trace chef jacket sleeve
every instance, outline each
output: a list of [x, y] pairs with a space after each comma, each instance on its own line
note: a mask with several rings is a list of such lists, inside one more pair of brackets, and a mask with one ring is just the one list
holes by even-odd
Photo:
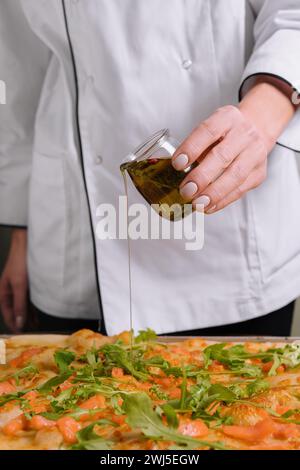
[[0, 5], [0, 224], [15, 226], [27, 226], [29, 180], [30, 176], [34, 126], [35, 116], [44, 77], [50, 54], [48, 49], [31, 30], [22, 8], [20, 0], [1, 0]]
[[[300, 92], [300, 62], [299, 58], [300, 32], [300, 0], [248, 0], [256, 18], [254, 29], [254, 37], [255, 43], [253, 51], [243, 75], [240, 93], [240, 99], [256, 76], [261, 75], [266, 75], [277, 79], [290, 86], [290, 94], [295, 104], [300, 104], [298, 93]], [[278, 143], [295, 151], [300, 152], [300, 106], [283, 134], [279, 138]]]

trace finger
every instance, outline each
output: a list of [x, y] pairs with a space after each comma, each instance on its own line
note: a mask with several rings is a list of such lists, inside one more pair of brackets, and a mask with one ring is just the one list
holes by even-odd
[[27, 286], [22, 282], [17, 282], [12, 286], [13, 290], [13, 309], [15, 328], [17, 331], [21, 331], [25, 323], [27, 312]]
[[[206, 208], [207, 210], [216, 205], [229, 194], [241, 185], [245, 181], [255, 168], [263, 162], [266, 162], [266, 154], [261, 152], [256, 143], [255, 143], [241, 153], [220, 177], [216, 179], [213, 183], [206, 187], [202, 193], [202, 197], [205, 196], [207, 203]], [[201, 194], [194, 197], [199, 202], [199, 196], [201, 199]]]
[[[252, 141], [252, 132], [249, 130], [246, 131], [239, 126], [230, 131], [222, 141], [218, 145], [214, 147], [197, 167], [189, 173], [187, 177], [183, 181], [180, 186], [181, 194], [184, 199], [190, 200], [191, 194], [188, 189], [193, 187], [189, 183], [191, 182], [197, 184], [197, 195], [202, 192], [223, 173], [242, 152], [249, 147]], [[194, 190], [196, 189], [193, 185]]]
[[9, 328], [10, 331], [15, 332], [15, 327], [13, 309], [13, 293], [9, 282], [6, 278], [1, 280], [0, 289], [0, 303], [1, 311], [4, 321], [5, 325]]
[[262, 165], [257, 167], [240, 186], [236, 188], [216, 205], [212, 207], [205, 212], [208, 214], [213, 214], [223, 209], [241, 198], [248, 192], [254, 189], [260, 185], [266, 179], [267, 173], [267, 165]]
[[172, 158], [173, 165], [176, 170], [182, 170], [186, 168], [194, 162], [204, 153], [206, 149], [225, 136], [233, 126], [236, 121], [238, 116], [241, 114], [239, 110], [233, 106], [228, 106], [218, 110], [211, 116], [200, 124], [183, 142], [179, 147]]

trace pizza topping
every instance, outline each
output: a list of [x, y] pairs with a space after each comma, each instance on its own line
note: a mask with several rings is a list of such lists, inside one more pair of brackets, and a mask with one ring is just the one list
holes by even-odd
[[19, 431], [23, 430], [26, 426], [26, 419], [24, 415], [25, 414], [20, 414], [20, 415], [10, 420], [3, 428], [3, 433], [8, 436], [12, 436], [16, 435]]
[[275, 361], [270, 361], [264, 364], [263, 364], [262, 368], [263, 372], [269, 372], [269, 375], [273, 375], [275, 373], [273, 372], [279, 373], [284, 372], [285, 368], [283, 364], [278, 364], [278, 359], [275, 363]]
[[16, 390], [16, 387], [13, 385], [8, 381], [3, 381], [5, 382], [0, 382], [0, 395], [2, 395], [12, 393]]
[[54, 389], [56, 389], [59, 385], [63, 383], [68, 379], [69, 379], [72, 374], [72, 371], [67, 371], [63, 373], [53, 377], [47, 381], [42, 384], [42, 385], [38, 387], [39, 392], [42, 393], [46, 393], [50, 392]]
[[194, 437], [202, 437], [207, 436], [209, 430], [205, 423], [200, 419], [197, 419], [193, 420], [185, 418], [181, 418], [179, 426], [178, 431], [184, 435]]
[[18, 385], [20, 384], [20, 380], [26, 378], [26, 380], [28, 380], [39, 372], [39, 370], [37, 366], [33, 364], [28, 364], [28, 365], [19, 370], [12, 375], [13, 379], [14, 378], [16, 385]]
[[112, 370], [112, 374], [111, 372], [112, 377], [116, 378], [120, 378], [124, 376], [124, 372], [122, 368], [118, 367], [113, 367]]
[[105, 399], [103, 395], [97, 394], [87, 400], [80, 405], [80, 408], [88, 410], [93, 410], [99, 408], [104, 408], [105, 406]]
[[68, 372], [69, 372], [69, 365], [73, 362], [75, 358], [75, 354], [71, 351], [65, 350], [57, 350], [54, 355], [54, 359], [60, 373], [62, 374]]
[[72, 378], [73, 379], [77, 376], [73, 374], [67, 379], [65, 381], [58, 385], [58, 387], [60, 391], [64, 391], [69, 389], [75, 386], [73, 384], [72, 382]]
[[57, 422], [57, 426], [63, 437], [65, 442], [69, 444], [74, 444], [77, 440], [76, 433], [81, 429], [81, 425], [73, 418], [69, 417], [61, 417]]
[[[291, 368], [298, 367], [300, 364], [300, 344], [288, 344], [281, 348], [269, 349], [265, 351], [251, 352], [247, 352], [245, 345], [239, 344], [228, 348], [226, 343], [219, 343], [208, 347], [203, 351], [205, 367], [207, 367], [212, 364], [213, 360], [216, 360], [222, 364], [226, 365], [229, 369], [237, 372], [243, 376], [260, 376], [265, 371], [269, 372], [270, 376], [275, 375], [276, 371], [280, 372], [284, 371], [284, 366]], [[259, 359], [263, 364], [261, 369], [257, 364], [257, 359]]]
[[35, 415], [30, 419], [29, 424], [29, 428], [33, 429], [38, 430], [55, 426], [55, 422], [47, 419], [44, 417], [40, 415]]
[[274, 433], [274, 437], [280, 439], [296, 439], [300, 437], [300, 426], [295, 424], [277, 424], [276, 429]]
[[78, 416], [79, 421], [93, 420], [97, 420], [101, 418], [103, 414], [103, 410], [105, 409], [105, 398], [101, 395], [98, 394], [93, 396], [79, 405], [79, 408], [83, 410], [87, 410], [90, 412], [88, 413], [79, 414], [75, 412], [75, 415], [73, 412], [73, 416]]
[[155, 341], [157, 337], [156, 333], [151, 329], [149, 327], [148, 329], [143, 331], [139, 331], [139, 334], [135, 337], [134, 341], [138, 344], [139, 343], [153, 341]]
[[223, 426], [222, 430], [224, 434], [234, 438], [248, 441], [252, 442], [259, 441], [270, 435], [275, 432], [276, 426], [274, 422], [270, 418], [266, 418], [253, 426]]
[[126, 421], [130, 427], [140, 429], [144, 435], [150, 437], [155, 440], [159, 440], [173, 442], [184, 448], [198, 448], [205, 447], [215, 449], [224, 449], [223, 445], [217, 442], [210, 442], [202, 441], [192, 437], [183, 435], [178, 431], [164, 425], [158, 414], [153, 410], [150, 398], [144, 393], [135, 393], [126, 396], [123, 404], [123, 408], [127, 416]]
[[109, 426], [113, 425], [114, 427], [114, 423], [109, 422], [105, 422], [101, 421], [97, 421], [87, 426], [77, 433], [76, 437], [79, 442], [71, 448], [81, 450], [83, 449], [88, 450], [109, 450], [113, 442], [108, 439], [106, 439], [99, 435], [95, 430], [97, 430], [97, 426], [103, 426], [101, 425], [107, 426], [107, 423]]
[[17, 367], [21, 367], [28, 362], [31, 358], [44, 350], [44, 348], [30, 348], [21, 353], [20, 355], [10, 361], [10, 366], [15, 368]]
[[270, 343], [210, 343], [199, 339], [173, 344], [158, 342], [152, 330], [143, 331], [134, 339], [129, 331], [110, 339], [85, 329], [69, 337], [56, 348], [52, 345], [32, 348], [18, 348], [18, 355], [5, 366], [0, 367], [0, 443], [3, 436], [23, 436], [32, 441], [33, 448], [49, 448], [99, 449], [158, 448], [201, 449], [280, 448], [284, 440], [285, 448], [300, 448], [300, 386], [299, 382], [300, 344], [274, 346]]
[[22, 408], [25, 412], [30, 413], [34, 412], [35, 413], [41, 413], [46, 411], [48, 406], [49, 401], [42, 396], [36, 391], [32, 390], [23, 395], [22, 400]]

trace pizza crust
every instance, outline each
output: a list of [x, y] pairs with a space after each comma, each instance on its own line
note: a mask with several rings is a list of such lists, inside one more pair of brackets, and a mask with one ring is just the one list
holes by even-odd
[[6, 346], [5, 341], [4, 339], [0, 339], [0, 366], [2, 363], [2, 365], [6, 363]]
[[62, 347], [65, 345], [69, 335], [53, 334], [41, 334], [43, 335], [35, 334], [27, 334], [25, 335], [21, 335], [11, 336], [5, 339], [4, 340], [7, 347], [11, 347], [13, 348], [29, 346], [31, 347], [42, 346], [49, 346]]

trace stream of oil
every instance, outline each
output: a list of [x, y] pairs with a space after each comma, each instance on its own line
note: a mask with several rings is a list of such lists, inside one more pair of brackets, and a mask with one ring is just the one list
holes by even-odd
[[[132, 268], [132, 254], [130, 238], [129, 234], [128, 187], [129, 176], [136, 188], [149, 204], [159, 207], [167, 207], [166, 212], [162, 209], [158, 211], [159, 215], [173, 221], [182, 219], [185, 215], [184, 206], [185, 202], [180, 195], [179, 190], [180, 184], [186, 176], [186, 172], [178, 172], [173, 168], [171, 158], [162, 158], [160, 159], [153, 158], [145, 160], [129, 162], [122, 164], [120, 168], [123, 179], [126, 199], [127, 246], [128, 254], [128, 270], [129, 292], [129, 319], [131, 336], [131, 350], [133, 345], [133, 311]], [[177, 206], [177, 212], [172, 212], [167, 210], [173, 205]]]
[[126, 214], [127, 236], [127, 242], [128, 264], [128, 270], [129, 292], [129, 309], [130, 331], [130, 346], [132, 352], [133, 346], [133, 340], [134, 336], [133, 325], [133, 317], [132, 294], [132, 281], [131, 258], [131, 248], [129, 232], [129, 220], [128, 197], [128, 189], [127, 172], [121, 166], [121, 171], [123, 179], [126, 201]]

